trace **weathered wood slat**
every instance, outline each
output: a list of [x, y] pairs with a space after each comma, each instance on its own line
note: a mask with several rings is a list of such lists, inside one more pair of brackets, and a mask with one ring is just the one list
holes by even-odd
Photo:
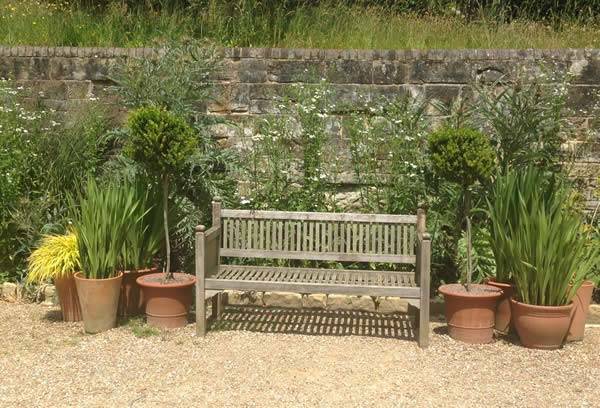
[[219, 290], [238, 290], [275, 291], [305, 293], [343, 294], [356, 295], [385, 296], [394, 296], [408, 298], [419, 298], [420, 294], [420, 289], [416, 287], [400, 287], [368, 286], [318, 283], [299, 283], [282, 281], [274, 282], [234, 280], [207, 278], [205, 281], [206, 289]]
[[368, 254], [346, 253], [333, 253], [318, 252], [276, 251], [241, 249], [228, 249], [221, 249], [221, 256], [226, 257], [257, 258], [280, 259], [313, 260], [348, 262], [375, 262], [386, 263], [415, 264], [415, 255]]
[[286, 220], [311, 221], [331, 221], [354, 222], [377, 223], [402, 224], [415, 224], [417, 220], [417, 215], [368, 214], [356, 213], [335, 213], [313, 212], [297, 212], [275, 211], [243, 210], [223, 209], [221, 212], [221, 218], [254, 219]]

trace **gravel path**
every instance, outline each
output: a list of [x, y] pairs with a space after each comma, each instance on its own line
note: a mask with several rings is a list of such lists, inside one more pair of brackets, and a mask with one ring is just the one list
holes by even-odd
[[58, 309], [39, 305], [0, 303], [0, 407], [94, 407], [309, 406], [369, 406], [386, 407], [409, 406], [467, 406], [471, 407], [514, 406], [528, 407], [573, 406], [600, 407], [600, 328], [587, 328], [585, 342], [568, 345], [561, 350], [548, 352], [528, 350], [503, 339], [490, 345], [470, 346], [452, 341], [444, 332], [444, 327], [436, 323], [430, 348], [423, 351], [411, 340], [367, 336], [306, 335], [229, 330], [210, 331], [206, 338], [195, 338], [193, 324], [183, 329], [140, 338], [135, 336], [131, 326], [126, 325], [99, 335], [83, 335], [80, 324], [69, 324], [56, 321]]

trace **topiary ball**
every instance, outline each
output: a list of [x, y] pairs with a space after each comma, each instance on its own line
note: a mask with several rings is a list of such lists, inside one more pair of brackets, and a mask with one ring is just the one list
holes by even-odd
[[160, 178], [167, 177], [183, 170], [189, 157], [194, 153], [197, 147], [197, 142], [192, 127], [180, 116], [165, 110], [155, 107], [143, 107], [132, 112], [128, 120], [129, 138], [124, 148], [124, 153], [145, 168], [150, 173]]
[[434, 172], [440, 177], [463, 186], [470, 186], [478, 182], [484, 182], [490, 178], [495, 167], [495, 152], [487, 136], [477, 130], [469, 128], [450, 128], [446, 127], [433, 132], [429, 137], [430, 158]]

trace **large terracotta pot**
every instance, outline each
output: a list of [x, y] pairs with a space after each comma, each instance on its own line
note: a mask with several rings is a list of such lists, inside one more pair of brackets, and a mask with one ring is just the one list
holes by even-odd
[[80, 301], [85, 331], [88, 333], [98, 333], [116, 327], [119, 298], [123, 273], [120, 271], [118, 276], [112, 278], [102, 279], [86, 279], [83, 274], [80, 272], [75, 275], [75, 280]]
[[498, 282], [492, 279], [487, 282], [488, 285], [493, 286], [501, 290], [502, 294], [498, 302], [496, 312], [494, 329], [501, 333], [508, 334], [511, 330], [512, 326], [511, 322], [511, 318], [510, 297], [511, 299], [514, 287], [510, 284]]
[[193, 290], [196, 280], [194, 276], [183, 273], [174, 273], [174, 280], [163, 283], [163, 273], [158, 273], [154, 274], [149, 274], [138, 278], [137, 282], [142, 289], [145, 306], [145, 311], [147, 319], [147, 323], [152, 326], [162, 328], [175, 328], [187, 326], [188, 321], [188, 313], [193, 300]]
[[567, 341], [583, 341], [585, 325], [589, 311], [589, 305], [590, 305], [594, 289], [594, 283], [586, 280], [578, 290], [574, 299], [573, 300], [574, 306], [572, 311], [571, 322], [568, 330]]
[[125, 318], [135, 316], [144, 313], [144, 301], [141, 295], [141, 289], [137, 282], [137, 279], [142, 276], [158, 272], [158, 268], [155, 267], [147, 269], [143, 269], [134, 271], [124, 271], [121, 287], [118, 316]]
[[495, 323], [495, 315], [497, 303], [502, 294], [501, 290], [492, 286], [477, 284], [471, 284], [471, 291], [467, 292], [461, 284], [449, 284], [440, 286], [439, 291], [444, 295], [446, 319], [450, 336], [456, 340], [474, 344], [481, 344], [493, 342], [493, 330]]
[[59, 303], [61, 308], [63, 321], [70, 322], [82, 321], [82, 314], [74, 277], [73, 274], [65, 277], [55, 279], [54, 284], [57, 291]]
[[521, 342], [525, 347], [543, 349], [556, 349], [562, 346], [569, 328], [571, 315], [573, 304], [562, 306], [541, 306], [528, 304], [519, 302], [511, 297], [511, 312], [514, 325]]

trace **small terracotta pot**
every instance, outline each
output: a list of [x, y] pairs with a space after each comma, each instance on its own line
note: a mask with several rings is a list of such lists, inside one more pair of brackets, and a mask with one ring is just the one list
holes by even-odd
[[65, 277], [55, 279], [54, 284], [57, 291], [59, 303], [61, 308], [63, 321], [70, 322], [82, 321], [82, 314], [74, 277], [73, 274]]
[[476, 284], [472, 284], [472, 292], [466, 292], [460, 284], [451, 284], [447, 285], [442, 285], [438, 290], [444, 295], [445, 303], [445, 311], [449, 334], [453, 339], [474, 344], [483, 344], [493, 342], [493, 330], [495, 322], [495, 315], [497, 303], [502, 294], [501, 290], [492, 286]]
[[158, 272], [158, 268], [155, 267], [151, 268], [132, 271], [124, 271], [119, 302], [119, 309], [118, 316], [125, 318], [139, 315], [144, 312], [144, 303], [140, 287], [137, 282], [137, 279], [141, 276]]
[[512, 328], [511, 317], [510, 298], [512, 297], [513, 287], [511, 284], [497, 282], [491, 278], [487, 283], [489, 285], [498, 288], [502, 291], [502, 294], [499, 301], [498, 301], [495, 318], [495, 330], [503, 334], [508, 334]]
[[173, 273], [174, 279], [175, 280], [163, 283], [163, 273], [156, 273], [142, 276], [136, 280], [142, 289], [145, 306], [145, 310], [148, 324], [155, 327], [164, 328], [177, 328], [186, 326], [188, 322], [188, 313], [193, 300], [193, 290], [196, 280], [194, 276], [183, 273]]
[[594, 289], [594, 284], [590, 281], [584, 281], [581, 287], [577, 290], [576, 295], [573, 300], [574, 306], [572, 311], [571, 322], [568, 330], [567, 341], [579, 341], [583, 340], [584, 336], [585, 323], [589, 312], [589, 307]]
[[84, 328], [87, 333], [98, 333], [116, 327], [119, 298], [123, 273], [120, 271], [118, 276], [112, 278], [102, 279], [86, 279], [83, 274], [80, 272], [75, 274], [75, 279], [83, 316]]
[[556, 349], [562, 346], [566, 336], [569, 326], [573, 303], [565, 306], [541, 306], [528, 304], [519, 302], [511, 297], [511, 310], [513, 322], [522, 344], [526, 347], [530, 348], [545, 349]]

